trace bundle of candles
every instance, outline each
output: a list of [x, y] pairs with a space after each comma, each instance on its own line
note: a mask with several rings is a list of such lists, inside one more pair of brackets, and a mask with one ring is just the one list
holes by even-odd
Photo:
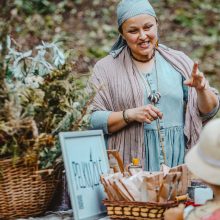
[[171, 168], [163, 166], [160, 172], [148, 172], [143, 170], [132, 174], [125, 172], [123, 173], [119, 172], [110, 174], [106, 174], [101, 176], [101, 181], [104, 187], [108, 200], [113, 201], [128, 201], [135, 202], [133, 201], [142, 202], [164, 202], [173, 201], [179, 196], [187, 194], [188, 180], [187, 176], [188, 174], [187, 168], [184, 164], [179, 166]]

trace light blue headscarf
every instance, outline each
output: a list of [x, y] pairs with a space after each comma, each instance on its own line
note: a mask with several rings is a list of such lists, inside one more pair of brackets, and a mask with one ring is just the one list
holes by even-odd
[[[152, 16], [156, 18], [156, 15], [154, 10], [148, 0], [123, 0], [118, 4], [117, 9], [117, 15], [118, 29], [123, 23], [123, 22], [127, 20], [128, 19], [141, 14], [147, 14]], [[117, 40], [111, 49], [110, 53], [114, 58], [118, 56], [127, 44], [125, 40], [123, 39], [121, 35], [119, 35]]]

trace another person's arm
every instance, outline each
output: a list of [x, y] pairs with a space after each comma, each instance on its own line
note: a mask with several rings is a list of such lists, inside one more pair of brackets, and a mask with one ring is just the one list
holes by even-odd
[[178, 207], [172, 208], [169, 209], [165, 211], [164, 215], [164, 219], [167, 220], [184, 220], [184, 207], [186, 207], [182, 204], [181, 203]]

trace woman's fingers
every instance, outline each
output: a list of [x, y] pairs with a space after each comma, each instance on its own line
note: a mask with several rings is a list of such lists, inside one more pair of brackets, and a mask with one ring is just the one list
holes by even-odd
[[200, 84], [201, 89], [204, 88], [205, 88], [206, 84], [206, 79], [204, 77], [201, 82], [201, 86]]
[[149, 124], [157, 118], [151, 116], [149, 113], [145, 113], [145, 122]]
[[163, 114], [159, 109], [152, 105], [151, 106], [151, 110], [158, 115], [156, 116], [159, 117], [161, 120], [163, 115]]
[[152, 122], [150, 119], [145, 119], [145, 122], [149, 124]]
[[195, 62], [193, 68], [191, 78], [184, 81], [184, 84], [191, 87], [195, 87], [194, 88], [199, 90], [204, 89], [207, 87], [207, 80], [205, 78], [203, 73], [198, 70], [198, 62]]
[[188, 79], [184, 81], [184, 85], [191, 86], [192, 82], [192, 81], [191, 77], [190, 79]]
[[193, 86], [195, 82], [195, 80], [198, 76], [198, 62], [195, 62], [193, 66], [192, 73], [191, 74], [191, 78], [188, 79], [184, 81], [184, 84], [189, 86]]
[[153, 121], [159, 118], [162, 118], [162, 112], [157, 108], [150, 104], [146, 105], [148, 106], [143, 106], [131, 109], [127, 109], [126, 112], [129, 119], [131, 121], [145, 122], [150, 124]]
[[145, 121], [148, 123], [150, 123], [155, 120], [159, 118], [162, 118], [162, 114], [159, 109], [155, 107], [152, 105], [147, 105], [147, 106], [144, 110]]
[[148, 113], [151, 118], [156, 119], [158, 118], [158, 114], [154, 111], [151, 109], [147, 111], [149, 112]]
[[196, 61], [193, 66], [192, 74], [190, 75], [195, 76], [198, 74], [198, 62]]

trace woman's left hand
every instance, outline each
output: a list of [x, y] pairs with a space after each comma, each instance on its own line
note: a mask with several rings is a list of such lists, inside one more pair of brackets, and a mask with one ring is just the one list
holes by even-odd
[[198, 70], [198, 64], [199, 63], [195, 62], [193, 68], [191, 76], [191, 78], [184, 81], [184, 84], [188, 86], [193, 87], [197, 90], [203, 90], [207, 88], [208, 84], [207, 80], [205, 78], [203, 73]]

